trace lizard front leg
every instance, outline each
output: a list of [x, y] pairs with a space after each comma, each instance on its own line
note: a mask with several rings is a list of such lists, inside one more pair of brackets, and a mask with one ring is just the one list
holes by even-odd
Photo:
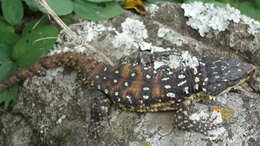
[[188, 107], [186, 105], [182, 104], [178, 110], [176, 112], [176, 121], [175, 121], [178, 128], [184, 130], [189, 131], [193, 131], [201, 133], [205, 135], [208, 135], [208, 131], [211, 130], [213, 130], [219, 128], [219, 125], [213, 124], [212, 122], [208, 121], [202, 121], [194, 120], [190, 119], [190, 111]]

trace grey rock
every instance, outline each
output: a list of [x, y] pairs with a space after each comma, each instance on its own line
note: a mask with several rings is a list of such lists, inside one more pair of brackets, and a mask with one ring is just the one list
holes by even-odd
[[[80, 76], [75, 72], [65, 68], [63, 72], [58, 70], [53, 70], [48, 72], [44, 75], [26, 80], [17, 100], [13, 103], [13, 107], [9, 114], [1, 114], [1, 122], [0, 144], [13, 146], [20, 145], [65, 145], [70, 146], [101, 145], [99, 146], [108, 145], [118, 146], [125, 145], [135, 146], [143, 145], [163, 146], [214, 145], [248, 145], [252, 146], [256, 145], [260, 145], [260, 129], [259, 125], [260, 115], [260, 97], [259, 93], [255, 92], [246, 84], [239, 87], [237, 92], [228, 93], [217, 97], [213, 104], [231, 108], [234, 112], [232, 119], [222, 123], [226, 131], [213, 140], [198, 133], [177, 130], [174, 125], [174, 113], [170, 112], [154, 113], [136, 113], [119, 110], [117, 107], [112, 107], [109, 118], [103, 122], [104, 127], [102, 131], [100, 139], [95, 139], [88, 134], [88, 126], [90, 123], [90, 108], [94, 99], [105, 95], [90, 87], [81, 85]], [[83, 21], [77, 25], [72, 25], [71, 28], [90, 43], [108, 56], [116, 63], [123, 56], [131, 56], [137, 52], [170, 50], [175, 52], [181, 56], [187, 56], [184, 51], [188, 51], [190, 56], [195, 56], [199, 58], [208, 55], [231, 57], [236, 57], [256, 65], [259, 70], [260, 62], [260, 31], [254, 34], [250, 34], [247, 29], [248, 25], [242, 21], [238, 23], [231, 22], [226, 29], [222, 31], [211, 29], [202, 37], [197, 30], [186, 24], [189, 18], [184, 16], [184, 12], [180, 4], [170, 3], [160, 3], [147, 6], [148, 11], [146, 16], [142, 17], [128, 11], [112, 19], [98, 22]], [[65, 39], [61, 36], [58, 40], [59, 43], [52, 52], [62, 52], [66, 50], [82, 51], [92, 55], [87, 49], [67, 39]], [[195, 109], [201, 111], [208, 111], [208, 106], [195, 102]], [[260, 85], [260, 77], [258, 72], [255, 78], [257, 85]]]

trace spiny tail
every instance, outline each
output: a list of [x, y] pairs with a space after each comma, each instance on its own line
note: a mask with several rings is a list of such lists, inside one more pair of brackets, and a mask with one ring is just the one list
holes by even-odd
[[80, 72], [83, 72], [84, 76], [86, 77], [93, 74], [92, 72], [98, 65], [102, 64], [94, 60], [90, 57], [83, 54], [78, 53], [74, 52], [67, 52], [65, 53], [57, 54], [50, 56], [48, 56], [44, 57], [37, 62], [29, 66], [30, 67], [23, 68], [18, 72], [11, 76], [7, 79], [0, 83], [0, 91], [2, 91], [12, 86], [13, 85], [22, 81], [29, 77], [31, 77], [34, 75], [39, 74], [40, 71], [46, 71], [46, 70], [55, 68], [63, 66], [73, 67], [75, 69]]

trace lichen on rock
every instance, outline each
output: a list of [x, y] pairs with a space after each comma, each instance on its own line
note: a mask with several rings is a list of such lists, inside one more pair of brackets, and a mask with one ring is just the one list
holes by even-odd
[[[241, 85], [241, 92], [232, 92], [222, 96], [218, 96], [211, 104], [218, 104], [232, 108], [235, 112], [234, 116], [231, 122], [227, 121], [222, 125], [226, 129], [226, 133], [217, 137], [215, 141], [207, 140], [205, 136], [197, 133], [177, 130], [173, 124], [174, 117], [172, 112], [154, 113], [148, 113], [140, 114], [126, 112], [114, 107], [112, 108], [110, 117], [104, 121], [105, 125], [101, 138], [96, 140], [89, 137], [88, 130], [88, 126], [90, 122], [90, 109], [93, 99], [104, 95], [96, 90], [87, 86], [81, 87], [80, 78], [77, 73], [66, 68], [59, 71], [52, 71], [44, 76], [34, 77], [25, 81], [19, 97], [13, 104], [12, 112], [14, 117], [21, 115], [22, 119], [26, 119], [25, 127], [29, 127], [27, 139], [39, 142], [36, 144], [43, 144], [45, 139], [48, 144], [56, 145], [60, 144], [69, 145], [131, 145], [152, 144], [153, 146], [168, 145], [182, 145], [186, 146], [195, 145], [208, 145], [219, 144], [241, 145], [245, 143], [255, 144], [259, 143], [259, 119], [260, 95], [253, 92], [247, 84]], [[98, 22], [83, 21], [80, 23], [71, 26], [72, 30], [82, 36], [89, 43], [97, 48], [108, 56], [116, 63], [123, 56], [134, 56], [135, 52], [142, 53], [147, 52], [151, 54], [166, 51], [173, 51], [176, 55], [171, 56], [169, 60], [163, 60], [157, 64], [158, 66], [173, 63], [176, 65], [197, 65], [199, 57], [212, 55], [216, 56], [233, 57], [237, 57], [255, 64], [259, 69], [260, 63], [260, 34], [258, 30], [259, 22], [244, 19], [244, 16], [229, 6], [225, 8], [218, 8], [209, 4], [198, 3], [181, 5], [174, 3], [163, 2], [147, 6], [147, 16], [142, 17], [128, 11], [119, 16], [112, 19]], [[78, 45], [72, 41], [65, 38], [61, 35], [56, 45], [50, 54], [69, 51], [74, 51], [83, 52], [95, 57], [88, 49]], [[7, 122], [2, 120], [1, 124], [3, 128], [0, 133], [0, 138], [14, 135], [17, 130], [5, 132], [5, 129], [10, 127]], [[208, 106], [202, 105], [194, 108], [200, 111], [208, 111]], [[40, 135], [34, 139], [30, 139], [30, 130]], [[196, 11], [197, 21], [191, 13]], [[255, 79], [259, 82], [260, 78], [258, 73]], [[223, 19], [219, 20], [219, 15], [224, 15]], [[7, 141], [13, 145], [12, 140], [8, 139]], [[16, 139], [25, 135], [17, 135]], [[7, 116], [1, 115], [1, 120]], [[213, 12], [209, 14], [204, 14], [209, 11]], [[200, 104], [196, 100], [195, 105]], [[214, 12], [211, 8], [216, 9]]]

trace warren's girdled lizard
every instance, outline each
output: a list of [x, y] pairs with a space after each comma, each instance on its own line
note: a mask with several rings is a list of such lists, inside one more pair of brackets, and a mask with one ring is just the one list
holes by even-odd
[[4, 81], [0, 85], [0, 91], [10, 87], [14, 84], [34, 75], [39, 73], [39, 71], [43, 71], [61, 66], [68, 66], [73, 68], [82, 73], [84, 77], [84, 80], [88, 81], [99, 90], [105, 93], [114, 104], [125, 110], [139, 112], [148, 112], [167, 111], [171, 110], [176, 111], [176, 126], [185, 130], [191, 130], [205, 134], [207, 134], [208, 130], [214, 129], [218, 126], [208, 122], [191, 120], [189, 117], [190, 114], [187, 107], [191, 104], [192, 98], [201, 94], [209, 96], [215, 96], [226, 92], [249, 79], [256, 71], [255, 66], [245, 63], [240, 60], [232, 58], [228, 59], [221, 57], [205, 57], [201, 59], [199, 64], [196, 68], [190, 67], [182, 67], [174, 69], [167, 66], [163, 66], [156, 70], [151, 66], [140, 63], [129, 63], [112, 66], [102, 63], [96, 61], [90, 57], [79, 53], [71, 52], [57, 54], [52, 56], [44, 57], [42, 59], [28, 67], [21, 70]]

